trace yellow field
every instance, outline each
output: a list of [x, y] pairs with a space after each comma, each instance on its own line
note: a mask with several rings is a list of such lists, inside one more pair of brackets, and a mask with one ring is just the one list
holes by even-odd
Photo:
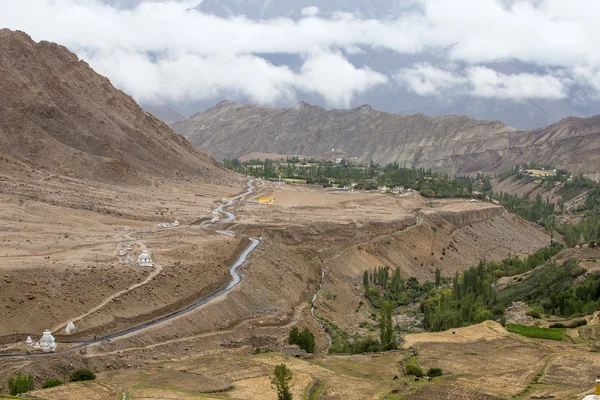
[[[163, 399], [184, 400], [200, 398], [264, 399], [275, 400], [277, 395], [269, 383], [275, 366], [284, 362], [293, 373], [291, 391], [295, 399], [306, 398], [309, 390], [316, 380], [322, 384], [322, 399], [380, 399], [394, 389], [401, 390], [405, 380], [393, 380], [394, 376], [401, 375], [398, 362], [405, 356], [402, 352], [373, 356], [369, 355], [326, 357], [317, 361], [292, 358], [278, 353], [272, 353], [253, 356], [231, 356], [225, 355], [211, 356], [157, 364], [156, 367], [143, 370], [117, 371], [100, 374], [99, 379], [112, 385], [124, 387], [134, 399]], [[224, 390], [212, 394], [206, 392]]]
[[100, 382], [78, 382], [47, 389], [38, 390], [30, 393], [40, 399], [47, 400], [116, 400], [121, 399], [121, 393], [115, 386]]

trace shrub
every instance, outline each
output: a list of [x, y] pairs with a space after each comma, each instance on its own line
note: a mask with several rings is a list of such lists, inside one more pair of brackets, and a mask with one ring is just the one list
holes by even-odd
[[70, 376], [70, 381], [72, 382], [83, 381], [92, 380], [96, 379], [96, 375], [91, 371], [88, 369], [78, 369], [72, 372]]
[[62, 385], [65, 383], [62, 380], [58, 379], [49, 379], [43, 382], [42, 388], [49, 388]]
[[578, 327], [583, 326], [587, 324], [587, 321], [584, 319], [580, 319], [582, 320], [577, 320], [573, 322], [569, 325], [569, 328], [573, 329]]
[[17, 376], [11, 377], [8, 380], [9, 393], [13, 396], [30, 391], [35, 389], [34, 377], [30, 374], [24, 376], [20, 371]]
[[258, 347], [254, 350], [253, 355], [261, 354], [261, 349]]
[[433, 377], [438, 377], [443, 375], [442, 370], [439, 368], [430, 368], [427, 373], [428, 376]]
[[422, 370], [419, 366], [412, 364], [408, 364], [410, 365], [406, 365], [406, 374], [409, 375], [413, 375], [417, 377], [421, 377], [424, 375]]
[[535, 310], [531, 310], [527, 311], [526, 315], [530, 316], [536, 319], [541, 319], [541, 313], [537, 310], [533, 309]]
[[560, 323], [554, 323], [550, 325], [549, 328], [559, 328], [563, 329], [567, 327], [564, 324]]

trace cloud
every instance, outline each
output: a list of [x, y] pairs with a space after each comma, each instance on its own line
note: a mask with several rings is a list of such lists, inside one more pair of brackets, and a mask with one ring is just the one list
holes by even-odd
[[489, 68], [481, 67], [470, 67], [467, 71], [467, 79], [472, 88], [471, 94], [475, 97], [509, 99], [562, 99], [567, 97], [566, 83], [557, 77], [550, 75], [537, 75], [525, 73], [515, 74], [502, 74]]
[[[440, 92], [467, 93], [472, 96], [521, 99], [528, 98], [564, 99], [571, 85], [582, 86], [595, 96], [600, 92], [600, 27], [595, 20], [600, 11], [600, 1], [589, 0], [461, 0], [461, 12], [456, 12], [456, 0], [405, 0], [404, 3], [418, 6], [403, 8], [396, 18], [383, 20], [361, 19], [347, 12], [324, 17], [314, 5], [303, 10], [304, 18], [297, 21], [287, 18], [253, 21], [243, 17], [221, 18], [195, 10], [200, 1], [152, 0], [118, 0], [118, 4], [126, 8], [110, 6], [98, 0], [20, 0], [3, 7], [0, 13], [0, 26], [27, 31], [36, 40], [51, 40], [65, 45], [138, 100], [145, 103], [172, 101], [178, 103], [239, 95], [257, 102], [268, 104], [295, 99], [300, 91], [320, 95], [330, 106], [349, 106], [356, 96], [386, 83], [393, 77], [418, 95], [432, 95]], [[379, 49], [404, 55], [431, 55], [440, 60], [436, 65], [418, 63], [389, 76], [401, 66], [386, 65], [386, 72], [369, 67], [369, 59], [364, 66], [353, 65], [346, 57]], [[514, 60], [534, 67], [539, 73], [494, 71], [489, 63]], [[273, 65], [261, 55], [274, 53], [291, 54], [304, 61], [299, 65]]]
[[568, 87], [572, 81], [568, 76], [540, 75], [527, 73], [509, 74], [500, 73], [490, 68], [481, 66], [471, 66], [466, 68], [460, 73], [453, 70], [441, 69], [426, 63], [422, 63], [409, 68], [402, 69], [396, 74], [396, 78], [401, 84], [420, 96], [441, 96], [468, 95], [474, 97], [521, 100], [530, 99], [562, 99], [568, 96]]
[[388, 82], [386, 76], [368, 69], [356, 69], [351, 63], [338, 53], [336, 54], [327, 53], [317, 55], [309, 58], [303, 65], [298, 85], [301, 90], [322, 94], [329, 105], [348, 107], [355, 94], [362, 93], [370, 88]]
[[303, 8], [301, 12], [304, 17], [313, 17], [317, 15], [318, 15], [319, 11], [320, 11], [318, 7], [314, 6]]
[[421, 63], [410, 68], [406, 68], [399, 71], [396, 76], [397, 80], [414, 92], [421, 96], [428, 96], [441, 94], [466, 82], [464, 79], [453, 73], [433, 66], [427, 63]]

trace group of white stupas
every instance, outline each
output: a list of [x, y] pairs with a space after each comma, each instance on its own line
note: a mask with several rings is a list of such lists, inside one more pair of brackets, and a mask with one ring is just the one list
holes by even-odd
[[175, 228], [180, 226], [180, 224], [178, 220], [176, 220], [172, 223], [160, 223], [156, 226], [159, 228]]
[[[54, 336], [52, 334], [49, 330], [45, 330], [42, 336], [39, 341], [34, 342], [30, 335], [27, 337], [26, 342], [27, 347], [33, 348], [35, 350], [40, 350], [45, 353], [50, 352], [54, 352], [57, 347]], [[72, 321], [66, 325], [65, 332], [68, 335], [75, 331], [75, 326]]]

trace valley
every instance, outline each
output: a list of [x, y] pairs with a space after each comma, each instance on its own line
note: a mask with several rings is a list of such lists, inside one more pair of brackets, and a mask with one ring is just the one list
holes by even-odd
[[[288, 111], [221, 103], [209, 112], [213, 134], [198, 146], [215, 145], [214, 156], [248, 156], [218, 164], [57, 43], [35, 42], [23, 32], [0, 29], [0, 398], [14, 388], [14, 378], [32, 386], [20, 392], [41, 399], [277, 399], [271, 378], [283, 363], [292, 375], [289, 381], [292, 399], [578, 399], [591, 391], [600, 363], [597, 184], [581, 175], [538, 172], [544, 180], [510, 164], [537, 141], [557, 164], [598, 170], [594, 156], [597, 117], [525, 134], [499, 123], [456, 117], [386, 116], [365, 106], [357, 110], [326, 112], [303, 103]], [[260, 141], [243, 124], [222, 122], [247, 116], [260, 122], [293, 113], [292, 121], [325, 121], [328, 132], [352, 133], [333, 144], [320, 134], [322, 128], [308, 130], [310, 147], [291, 130], [281, 134], [294, 148], [281, 150], [268, 129], [256, 127], [273, 147], [252, 149], [247, 143]], [[382, 125], [388, 137], [356, 159], [338, 148], [342, 139], [357, 148], [365, 145], [364, 133]], [[314, 153], [316, 161], [260, 161], [254, 158], [289, 152]], [[397, 121], [406, 122], [403, 151], [392, 146], [399, 141]], [[478, 173], [499, 171], [507, 164], [511, 169], [504, 177]], [[221, 129], [239, 141], [233, 146], [220, 136]], [[564, 144], [581, 141], [563, 158]], [[366, 158], [393, 162], [382, 167]]]

